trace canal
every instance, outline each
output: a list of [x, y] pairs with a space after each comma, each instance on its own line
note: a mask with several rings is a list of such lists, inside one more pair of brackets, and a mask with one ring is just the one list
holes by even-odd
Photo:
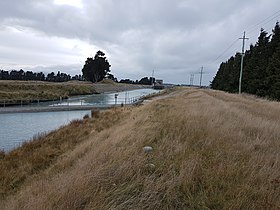
[[[77, 110], [75, 111], [68, 111], [46, 112], [15, 113], [10, 113], [0, 114], [0, 150], [9, 151], [19, 146], [24, 142], [30, 140], [35, 136], [41, 133], [47, 133], [60, 127], [69, 124], [72, 120], [77, 119], [82, 119], [86, 115], [91, 115], [91, 110]], [[66, 105], [70, 106], [81, 105], [87, 106], [88, 105], [92, 106], [101, 107], [111, 106], [115, 104], [128, 104], [134, 100], [136, 100], [143, 96], [153, 93], [158, 91], [151, 89], [140, 89], [138, 90], [128, 91], [116, 93], [107, 93], [94, 95], [80, 96], [72, 97], [67, 100], [47, 102], [37, 104], [29, 105], [31, 108], [35, 106], [39, 106], [43, 107], [50, 106], [61, 106]]]

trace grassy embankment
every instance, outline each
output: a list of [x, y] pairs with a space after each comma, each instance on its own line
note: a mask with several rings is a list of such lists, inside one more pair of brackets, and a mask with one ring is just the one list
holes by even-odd
[[[0, 205], [5, 209], [280, 209], [280, 162], [279, 158], [280, 144], [280, 110], [279, 103], [248, 97], [207, 90], [180, 89], [169, 97], [163, 98], [142, 106], [116, 109], [97, 114], [96, 118], [73, 122], [72, 124], [48, 135], [43, 139], [35, 141], [1, 157], [0, 163], [1, 177], [1, 197]], [[143, 153], [143, 147], [149, 145], [155, 149], [149, 154]]]
[[0, 100], [2, 101], [6, 100], [7, 103], [12, 102], [18, 102], [22, 100], [26, 102], [30, 101], [41, 100], [55, 100], [60, 99], [60, 97], [64, 98], [68, 98], [70, 96], [77, 95], [90, 94], [95, 93], [95, 89], [93, 88], [92, 83], [86, 82], [78, 82], [78, 81], [58, 83], [51, 82], [31, 81], [18, 81], [0, 80]]
[[148, 88], [151, 86], [126, 84], [113, 82], [112, 80], [104, 79], [103, 81], [96, 83], [87, 82], [81, 81], [75, 81], [56, 83], [52, 82], [32, 81], [18, 81], [4, 80], [0, 80], [0, 106], [5, 104], [6, 106], [9, 105], [33, 102], [41, 101], [65, 99], [71, 96], [97, 93], [112, 92], [124, 91], [137, 89], [144, 88]]

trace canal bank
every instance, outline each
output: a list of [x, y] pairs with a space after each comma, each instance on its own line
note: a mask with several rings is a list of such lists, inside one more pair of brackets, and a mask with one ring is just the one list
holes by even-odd
[[[97, 107], [95, 106], [51, 106], [47, 107], [15, 107], [1, 108], [0, 110], [0, 114], [13, 113], [24, 113], [41, 112], [50, 112], [69, 111], [86, 110], [90, 110]], [[109, 107], [98, 107], [98, 109], [106, 109]]]

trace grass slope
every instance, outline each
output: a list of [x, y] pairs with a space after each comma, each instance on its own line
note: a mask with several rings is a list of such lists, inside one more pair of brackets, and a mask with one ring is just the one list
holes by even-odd
[[15, 101], [26, 100], [24, 101], [33, 100], [55, 100], [61, 97], [66, 98], [70, 96], [77, 95], [90, 94], [95, 93], [92, 83], [75, 81], [73, 82], [68, 82], [56, 83], [52, 82], [32, 81], [20, 81], [0, 80], [0, 101], [7, 100], [12, 102]]
[[[279, 103], [262, 100], [251, 97], [234, 95], [216, 91], [187, 89], [179, 89], [170, 96], [155, 100], [151, 103], [139, 107], [118, 109], [99, 114], [97, 118], [77, 122], [49, 135], [43, 140], [33, 142], [28, 150], [23, 147], [9, 154], [3, 154], [0, 161], [1, 173], [1, 187], [6, 189], [0, 202], [3, 209], [280, 209], [280, 163], [279, 159], [280, 141], [280, 110]], [[143, 152], [143, 147], [148, 145], [155, 149], [149, 154]], [[15, 188], [9, 187], [18, 177], [24, 176]], [[9, 169], [13, 171], [12, 176], [14, 180], [4, 182], [10, 173]], [[42, 161], [46, 163], [42, 167], [38, 167]], [[74, 142], [71, 146], [67, 146], [67, 142]], [[45, 150], [43, 157], [39, 155]], [[55, 152], [58, 146], [60, 152]]]

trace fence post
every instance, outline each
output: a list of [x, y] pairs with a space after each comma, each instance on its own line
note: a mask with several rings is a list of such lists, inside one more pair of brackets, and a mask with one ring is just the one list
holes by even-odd
[[115, 94], [115, 105], [117, 105], [117, 100], [118, 94]]

